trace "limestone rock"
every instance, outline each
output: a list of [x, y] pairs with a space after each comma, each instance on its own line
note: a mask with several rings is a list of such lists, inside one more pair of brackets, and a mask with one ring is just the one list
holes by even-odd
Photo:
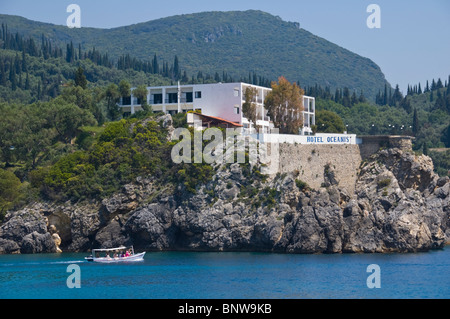
[[[127, 185], [118, 193], [98, 203], [86, 203], [58, 205], [39, 203], [8, 214], [0, 229], [0, 254], [54, 252], [60, 249], [67, 251], [86, 251], [92, 248], [119, 246], [133, 244], [136, 248], [150, 251], [171, 250], [214, 251], [257, 251], [287, 253], [371, 253], [424, 251], [442, 248], [450, 238], [450, 180], [434, 175], [432, 161], [427, 156], [418, 156], [401, 149], [386, 149], [373, 155], [354, 173], [357, 177], [354, 192], [341, 188], [331, 165], [324, 175], [326, 183], [318, 189], [298, 189], [296, 181], [300, 174], [288, 173], [273, 176], [263, 181], [248, 175], [239, 164], [217, 167], [215, 175], [207, 185], [199, 185], [197, 194], [190, 194], [180, 186], [176, 191], [168, 188], [161, 191], [150, 177], [139, 177], [134, 184]], [[168, 118], [162, 120], [170, 125]]]

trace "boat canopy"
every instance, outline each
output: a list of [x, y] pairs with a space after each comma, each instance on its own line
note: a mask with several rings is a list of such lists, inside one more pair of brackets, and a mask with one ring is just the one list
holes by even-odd
[[130, 247], [121, 246], [121, 247], [105, 249], [95, 249], [91, 250], [95, 253], [96, 252], [108, 252], [119, 251], [123, 250], [132, 249], [134, 250], [132, 246]]

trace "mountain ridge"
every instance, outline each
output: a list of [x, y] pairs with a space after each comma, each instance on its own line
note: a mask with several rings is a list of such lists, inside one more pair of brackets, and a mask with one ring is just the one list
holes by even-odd
[[252, 72], [275, 81], [280, 76], [284, 76], [291, 81], [299, 81], [302, 86], [320, 85], [327, 86], [331, 89], [346, 87], [354, 91], [363, 91], [365, 95], [372, 99], [388, 83], [379, 66], [372, 61], [298, 27], [300, 23], [284, 21], [280, 18], [265, 12], [254, 10], [246, 11], [214, 11], [179, 15], [108, 29], [90, 28], [70, 29], [66, 27], [42, 22], [36, 22], [17, 16], [0, 15], [0, 21], [7, 24], [10, 31], [40, 39], [42, 34], [61, 46], [71, 41], [76, 45], [81, 44], [83, 50], [95, 48], [107, 53], [114, 58], [127, 54], [140, 59], [149, 60], [156, 53], [161, 60], [171, 61], [176, 54], [180, 60], [182, 68], [194, 77], [198, 71], [214, 74], [225, 72], [237, 78], [246, 76]]

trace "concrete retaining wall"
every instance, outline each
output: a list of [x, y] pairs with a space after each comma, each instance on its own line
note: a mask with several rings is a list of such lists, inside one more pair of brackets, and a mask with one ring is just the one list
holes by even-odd
[[347, 190], [349, 194], [353, 194], [354, 192], [361, 162], [377, 152], [381, 148], [399, 148], [410, 151], [412, 150], [412, 138], [399, 136], [370, 136], [366, 137], [361, 137], [362, 144], [354, 145], [327, 145], [279, 143], [279, 173], [284, 173], [293, 172], [298, 173], [298, 179], [307, 183], [311, 188], [316, 189], [326, 186], [327, 180], [327, 176], [331, 172], [338, 183], [338, 186]]

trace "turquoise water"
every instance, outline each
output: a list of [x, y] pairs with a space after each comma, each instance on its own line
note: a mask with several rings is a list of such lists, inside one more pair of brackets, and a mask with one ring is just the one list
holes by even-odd
[[[55, 299], [236, 299], [318, 299], [381, 298], [394, 299], [431, 298], [448, 299], [450, 295], [450, 247], [445, 250], [416, 254], [354, 255], [290, 255], [251, 253], [188, 253], [183, 252], [147, 253], [144, 261], [132, 264], [110, 264], [106, 265], [84, 262], [85, 254], [35, 255], [0, 256], [0, 298]], [[367, 279], [371, 274], [367, 272], [367, 267], [372, 264], [380, 265], [381, 272], [381, 289], [371, 289], [367, 288]], [[80, 266], [80, 289], [68, 289], [66, 282], [72, 272], [67, 272], [68, 266], [74, 264]]]

